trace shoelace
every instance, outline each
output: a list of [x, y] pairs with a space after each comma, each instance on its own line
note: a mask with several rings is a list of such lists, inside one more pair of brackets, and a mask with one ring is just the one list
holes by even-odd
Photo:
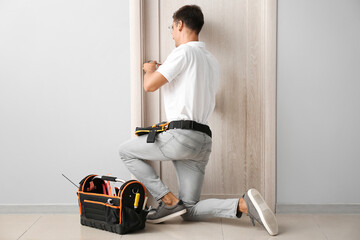
[[[162, 201], [159, 202], [159, 204], [157, 208], [151, 209], [151, 211], [157, 212], [158, 210], [162, 205], [164, 203]], [[150, 211], [150, 209], [149, 210]], [[151, 208], [151, 207], [150, 207]]]

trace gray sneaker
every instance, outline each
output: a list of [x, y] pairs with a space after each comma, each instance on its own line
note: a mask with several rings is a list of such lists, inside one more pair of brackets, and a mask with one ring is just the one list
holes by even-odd
[[274, 214], [268, 206], [259, 192], [255, 189], [249, 189], [243, 196], [244, 199], [247, 206], [247, 214], [250, 218], [252, 222], [252, 223], [255, 227], [255, 224], [254, 219], [267, 230], [268, 233], [273, 236], [274, 235], [278, 234], [278, 226], [276, 218]]
[[180, 200], [176, 205], [172, 206], [167, 206], [161, 201], [157, 209], [151, 210], [147, 216], [147, 222], [152, 223], [160, 223], [170, 219], [181, 215], [186, 213], [186, 209], [183, 202]]

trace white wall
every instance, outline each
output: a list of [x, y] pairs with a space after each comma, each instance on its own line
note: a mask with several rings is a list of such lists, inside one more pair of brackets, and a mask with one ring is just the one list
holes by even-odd
[[[55, 0], [15, 1], [0, 1], [0, 200], [0, 204], [52, 204], [63, 203], [76, 204], [75, 188], [61, 176], [62, 171], [77, 183], [84, 175], [91, 173], [105, 174], [110, 173], [127, 179], [130, 175], [118, 158], [117, 146], [131, 136], [130, 117], [129, 42], [128, 1], [61, 1]], [[360, 0], [319, 0], [313, 1], [279, 0], [278, 19], [277, 176], [277, 203], [360, 203], [360, 148], [359, 144], [360, 128], [360, 27]]]
[[278, 0], [278, 58], [277, 125], [277, 202], [289, 204], [323, 204], [332, 203], [337, 204], [360, 203], [360, 62], [360, 0], [305, 0]]
[[119, 159], [117, 149], [120, 143], [130, 138], [131, 131], [130, 126], [129, 17], [128, 0], [106, 1], [52, 0], [14, 1], [0, 1], [0, 161], [0, 204], [53, 204], [62, 203], [77, 204], [76, 189], [60, 175], [64, 173], [77, 183], [88, 173], [106, 174], [111, 173], [117, 177], [130, 178], [129, 173]]

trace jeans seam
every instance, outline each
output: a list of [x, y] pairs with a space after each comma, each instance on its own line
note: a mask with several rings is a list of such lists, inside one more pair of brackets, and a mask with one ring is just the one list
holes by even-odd
[[[196, 155], [199, 156], [199, 154], [207, 152], [210, 152], [211, 154], [211, 150], [205, 150], [204, 152], [205, 147], [207, 146], [206, 139], [206, 135], [204, 134], [203, 136], [204, 140], [202, 144], [201, 148], [198, 154]], [[201, 162], [208, 161], [205, 159], [201, 159]]]
[[162, 146], [163, 147], [175, 138], [174, 137], [173, 135], [169, 140], [160, 146], [158, 148], [164, 157], [170, 160], [176, 160], [171, 158], [167, 156], [166, 156], [162, 150]]
[[159, 149], [166, 145], [174, 139], [175, 138], [171, 133], [172, 136], [169, 140], [159, 146]]
[[[181, 131], [176, 132], [177, 134], [187, 137], [189, 137], [189, 135], [181, 133]], [[192, 131], [190, 135], [195, 134], [192, 132], [200, 132], [195, 130], [189, 130]], [[194, 139], [191, 139], [194, 141], [200, 144], [202, 143]]]
[[176, 141], [183, 146], [190, 149], [191, 150], [195, 151], [196, 149], [191, 147], [188, 145], [181, 142], [177, 139], [176, 138], [174, 135], [175, 142]]
[[[196, 148], [193, 148], [187, 145], [182, 143], [178, 140], [177, 140], [175, 136], [171, 136], [173, 137], [170, 139], [165, 143], [158, 147], [163, 156], [168, 159], [173, 160], [179, 160], [177, 159], [176, 159], [166, 156], [163, 151], [162, 148], [163, 147], [169, 143], [170, 142], [174, 140], [178, 143], [184, 147], [185, 147], [192, 151], [196, 151]], [[196, 155], [197, 156], [201, 151]]]

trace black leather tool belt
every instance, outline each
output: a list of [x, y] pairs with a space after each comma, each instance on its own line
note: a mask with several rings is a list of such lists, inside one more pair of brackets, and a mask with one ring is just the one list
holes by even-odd
[[155, 138], [158, 133], [165, 131], [169, 129], [186, 129], [198, 131], [205, 133], [209, 136], [212, 137], [212, 133], [208, 125], [206, 125], [199, 123], [195, 121], [187, 120], [177, 120], [179, 121], [163, 122], [154, 125], [150, 127], [143, 128], [139, 127], [136, 128], [135, 133], [138, 137], [145, 134], [149, 134], [147, 139], [147, 143], [153, 143], [155, 142]]

